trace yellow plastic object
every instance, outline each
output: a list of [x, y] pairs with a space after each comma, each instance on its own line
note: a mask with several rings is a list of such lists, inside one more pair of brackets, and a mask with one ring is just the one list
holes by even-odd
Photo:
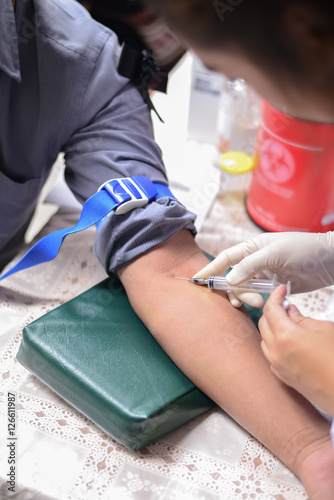
[[249, 155], [245, 153], [236, 151], [230, 151], [221, 155], [219, 164], [221, 169], [233, 175], [237, 175], [246, 174], [254, 168], [255, 164], [253, 158]]

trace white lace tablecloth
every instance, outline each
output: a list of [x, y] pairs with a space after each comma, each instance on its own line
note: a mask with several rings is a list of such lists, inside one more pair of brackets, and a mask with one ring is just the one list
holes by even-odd
[[[43, 314], [82, 292], [104, 278], [105, 274], [92, 252], [94, 233], [92, 229], [67, 239], [58, 257], [50, 263], [22, 272], [7, 279], [0, 285], [0, 372], [1, 382], [0, 399], [0, 499], [14, 498], [21, 500], [108, 500], [113, 499], [156, 500], [160, 499], [177, 500], [256, 499], [297, 500], [307, 498], [304, 490], [298, 480], [264, 447], [240, 427], [220, 409], [216, 408], [140, 451], [129, 451], [108, 436], [86, 418], [63, 401], [19, 364], [15, 358], [20, 342], [23, 327]], [[201, 247], [213, 254], [239, 241], [259, 233], [259, 229], [246, 217], [241, 193], [227, 193], [215, 201], [197, 238]], [[8, 442], [7, 392], [16, 394], [16, 496], [8, 493], [9, 453]], [[319, 314], [331, 292], [327, 289], [297, 297], [295, 302], [305, 314], [315, 317]], [[77, 215], [62, 211], [55, 215], [43, 231], [45, 233], [73, 223]]]

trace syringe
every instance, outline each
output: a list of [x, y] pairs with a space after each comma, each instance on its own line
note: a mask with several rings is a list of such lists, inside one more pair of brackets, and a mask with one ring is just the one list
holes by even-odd
[[[221, 276], [213, 275], [208, 278], [176, 278], [180, 279], [184, 279], [196, 284], [201, 285], [207, 285], [211, 289], [223, 290], [228, 291], [237, 291], [250, 292], [262, 294], [271, 294], [276, 288], [282, 284], [277, 281], [276, 273], [271, 280], [267, 279], [255, 279], [247, 281], [238, 285], [230, 285], [227, 281], [225, 276]], [[291, 287], [290, 281], [286, 284], [287, 290], [287, 297], [290, 295]]]

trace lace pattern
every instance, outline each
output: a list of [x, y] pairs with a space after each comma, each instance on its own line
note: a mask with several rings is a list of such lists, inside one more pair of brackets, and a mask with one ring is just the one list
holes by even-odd
[[[129, 451], [108, 436], [85, 417], [66, 403], [21, 366], [15, 358], [20, 343], [23, 326], [97, 283], [106, 276], [92, 252], [94, 233], [92, 229], [67, 239], [59, 256], [54, 262], [14, 275], [3, 282], [0, 288], [0, 348], [1, 352], [0, 371], [1, 382], [0, 399], [0, 456], [6, 448], [6, 405], [7, 391], [14, 392], [17, 398], [18, 454], [18, 482], [16, 494], [9, 497], [21, 500], [61, 500], [160, 499], [179, 500], [256, 499], [297, 500], [306, 498], [305, 491], [297, 479], [265, 448], [217, 407], [140, 451]], [[258, 234], [259, 230], [246, 218], [240, 198], [231, 198], [223, 206], [222, 199], [217, 199], [198, 237], [198, 242], [204, 250], [214, 254], [239, 241]], [[299, 296], [294, 300], [303, 313], [317, 317], [330, 295], [330, 289]], [[70, 215], [58, 213], [44, 230], [48, 232], [72, 223]], [[7, 467], [3, 456], [0, 469], [0, 498], [7, 499], [6, 474]]]

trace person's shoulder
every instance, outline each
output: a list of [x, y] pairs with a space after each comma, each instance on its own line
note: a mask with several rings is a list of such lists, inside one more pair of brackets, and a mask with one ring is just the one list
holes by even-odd
[[108, 28], [93, 20], [87, 10], [75, 0], [34, 0], [35, 10], [35, 19], [36, 27], [40, 34], [47, 38], [55, 49], [59, 48], [73, 53], [90, 60], [95, 61], [106, 43], [110, 38], [115, 40], [115, 36]]

